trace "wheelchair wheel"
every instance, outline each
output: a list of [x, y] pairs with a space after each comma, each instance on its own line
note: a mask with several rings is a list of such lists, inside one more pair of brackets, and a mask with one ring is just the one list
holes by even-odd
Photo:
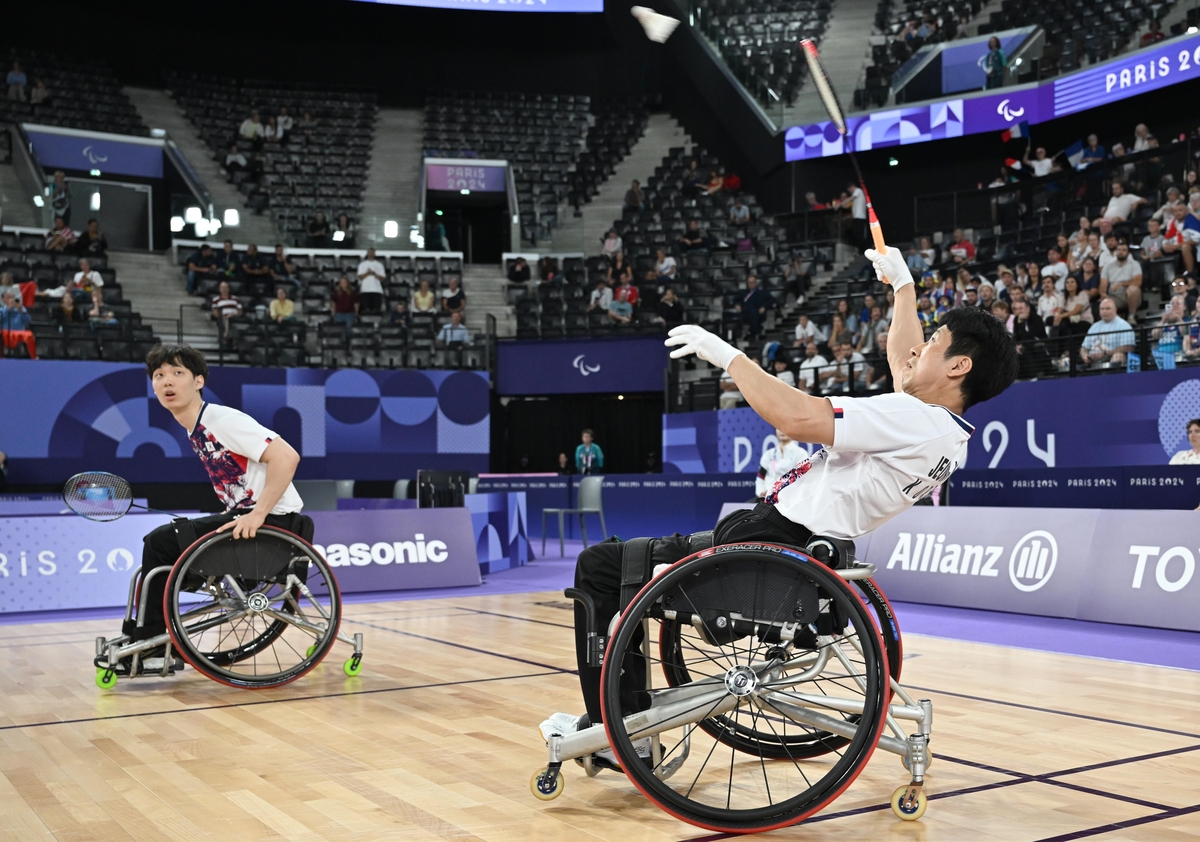
[[[753, 729], [724, 715], [704, 719], [699, 726], [711, 736], [741, 751], [770, 759], [807, 758], [816, 757], [846, 746], [850, 740], [827, 732], [815, 731], [783, 735], [769, 729]], [[891, 678], [898, 682], [902, 665], [902, 646], [898, 627], [889, 602], [871, 579], [854, 580], [875, 616], [881, 635]], [[663, 673], [669, 686], [680, 687], [694, 680], [685, 663], [684, 651], [687, 634], [678, 621], [664, 620], [660, 626], [659, 647]], [[889, 702], [892, 694], [889, 684], [888, 693]]]
[[[796, 549], [764, 544], [741, 544], [712, 548], [680, 562], [647, 585], [624, 612], [608, 646], [602, 678], [602, 703], [606, 733], [622, 768], [637, 788], [664, 810], [685, 821], [714, 831], [739, 833], [762, 831], [792, 825], [826, 806], [859, 775], [877, 744], [887, 715], [888, 663], [879, 629], [862, 599], [835, 573]], [[642, 665], [663, 668], [688, 682], [658, 690], [642, 690], [633, 679]], [[660, 640], [667, 642], [645, 662], [636, 646], [646, 622], [660, 624]], [[633, 699], [637, 713], [621, 718]]]
[[171, 639], [179, 654], [200, 673], [234, 687], [263, 688], [282, 685], [298, 678], [320, 663], [336, 640], [341, 616], [340, 593], [329, 565], [307, 542], [284, 530], [264, 525], [253, 539], [232, 539], [231, 532], [211, 533], [189, 547], [169, 572], [164, 597], [164, 610]]

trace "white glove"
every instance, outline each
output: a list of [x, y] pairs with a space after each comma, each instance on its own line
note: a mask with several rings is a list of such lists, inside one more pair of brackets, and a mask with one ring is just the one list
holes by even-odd
[[692, 354], [726, 371], [737, 355], [744, 356], [743, 352], [701, 327], [694, 325], [681, 325], [670, 330], [665, 345], [669, 347], [679, 346], [669, 354], [671, 358], [676, 359]]
[[894, 247], [889, 247], [884, 255], [873, 249], [868, 249], [863, 253], [873, 264], [879, 280], [890, 285], [897, 291], [903, 287], [914, 283], [911, 272], [900, 250]]

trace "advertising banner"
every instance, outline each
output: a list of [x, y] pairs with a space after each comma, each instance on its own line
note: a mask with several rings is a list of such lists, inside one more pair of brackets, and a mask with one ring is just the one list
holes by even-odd
[[[968, 448], [968, 458], [954, 478], [980, 480], [979, 473], [1051, 468], [1096, 469], [1119, 487], [1122, 481], [1111, 473], [1115, 466], [1166, 467], [1172, 455], [1189, 447], [1186, 436], [1187, 421], [1200, 417], [1200, 380], [1196, 368], [1015, 383], [1001, 395], [971, 408], [964, 417], [976, 427]], [[764, 447], [773, 444], [773, 430], [749, 408], [663, 415], [664, 471], [754, 472]], [[995, 477], [989, 490], [1008, 490], [1001, 477]], [[1129, 480], [1129, 487], [1147, 489], [1162, 487]], [[1029, 498], [1027, 505], [1042, 505], [1040, 498]], [[1085, 507], [1104, 506], [1110, 503], [1084, 502]], [[1084, 470], [1076, 478], [1099, 477]], [[1045, 499], [1050, 500], [1056, 488], [1050, 486]], [[1176, 506], [1173, 502], [1149, 505]]]
[[481, 581], [469, 509], [464, 508], [442, 509], [311, 512], [315, 527], [315, 547], [328, 561], [343, 593], [468, 586], [479, 585]]
[[[243, 410], [287, 440], [302, 456], [296, 478], [380, 480], [415, 476], [417, 469], [486, 471], [490, 444], [488, 375], [475, 371], [356, 370], [212, 367], [204, 392], [205, 400]], [[0, 438], [10, 463], [10, 484], [59, 483], [81, 470], [107, 470], [134, 482], [204, 482], [208, 479], [182, 428], [154, 397], [143, 366], [93, 362], [8, 360], [0, 369], [0, 394], [21, 395], [21, 400], [0, 401]]]
[[1200, 500], [1200, 466], [1175, 466], [1088, 468], [1056, 468], [1000, 470], [959, 470], [950, 477], [950, 500], [954, 506], [1015, 506], [1061, 508], [1152, 509], [1195, 509]]
[[1200, 582], [1194, 573], [1200, 546], [1200, 523], [1191, 512], [1117, 512], [1088, 509], [914, 507], [859, 541], [858, 557], [878, 566], [876, 580], [890, 599], [915, 602], [1173, 629], [1200, 631]]
[[154, 514], [134, 514], [111, 523], [96, 523], [73, 515], [59, 516], [0, 517], [0, 613], [125, 606], [131, 578], [141, 563], [143, 538], [148, 532], [170, 521], [170, 517]]
[[100, 170], [102, 174], [118, 174], [150, 178], [163, 178], [163, 144], [161, 140], [28, 124], [23, 125], [39, 163], [47, 171], [58, 169], [87, 171]]
[[1007, 129], [1021, 122], [1040, 123], [1103, 104], [1200, 77], [1200, 34], [1176, 39], [1042, 83], [1001, 89], [999, 93], [939, 101], [847, 117], [847, 133], [845, 140], [830, 121], [790, 127], [785, 131], [785, 160], [792, 161], [844, 154], [847, 143], [855, 151], [925, 142], [939, 139]]
[[533, 395], [662, 391], [669, 353], [661, 336], [621, 339], [502, 341], [497, 344], [497, 391], [503, 395]]

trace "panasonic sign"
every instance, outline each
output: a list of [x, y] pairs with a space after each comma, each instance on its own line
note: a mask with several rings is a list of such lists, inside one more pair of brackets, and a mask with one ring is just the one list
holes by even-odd
[[371, 544], [360, 542], [348, 544], [333, 543], [323, 546], [314, 544], [314, 548], [325, 557], [331, 567], [379, 565], [434, 562], [443, 563], [448, 557], [447, 543], [439, 540], [426, 540], [424, 534], [416, 533], [412, 541], [378, 542]]

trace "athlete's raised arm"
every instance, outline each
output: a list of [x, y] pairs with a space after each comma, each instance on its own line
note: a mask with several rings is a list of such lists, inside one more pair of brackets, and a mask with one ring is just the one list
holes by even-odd
[[872, 261], [878, 278], [884, 283], [893, 286], [895, 298], [892, 321], [888, 333], [888, 361], [893, 377], [896, 392], [901, 392], [904, 366], [912, 356], [912, 350], [924, 343], [924, 332], [917, 313], [916, 289], [909, 269], [899, 249], [891, 246], [883, 256], [873, 249], [866, 250], [865, 256]]
[[666, 344], [675, 348], [671, 353], [673, 359], [693, 354], [729, 372], [740, 392], [754, 410], [768, 423], [784, 431], [792, 440], [832, 445], [834, 433], [834, 409], [828, 400], [811, 396], [790, 386], [760, 368], [742, 352], [703, 328], [695, 325], [683, 325], [670, 330]]

